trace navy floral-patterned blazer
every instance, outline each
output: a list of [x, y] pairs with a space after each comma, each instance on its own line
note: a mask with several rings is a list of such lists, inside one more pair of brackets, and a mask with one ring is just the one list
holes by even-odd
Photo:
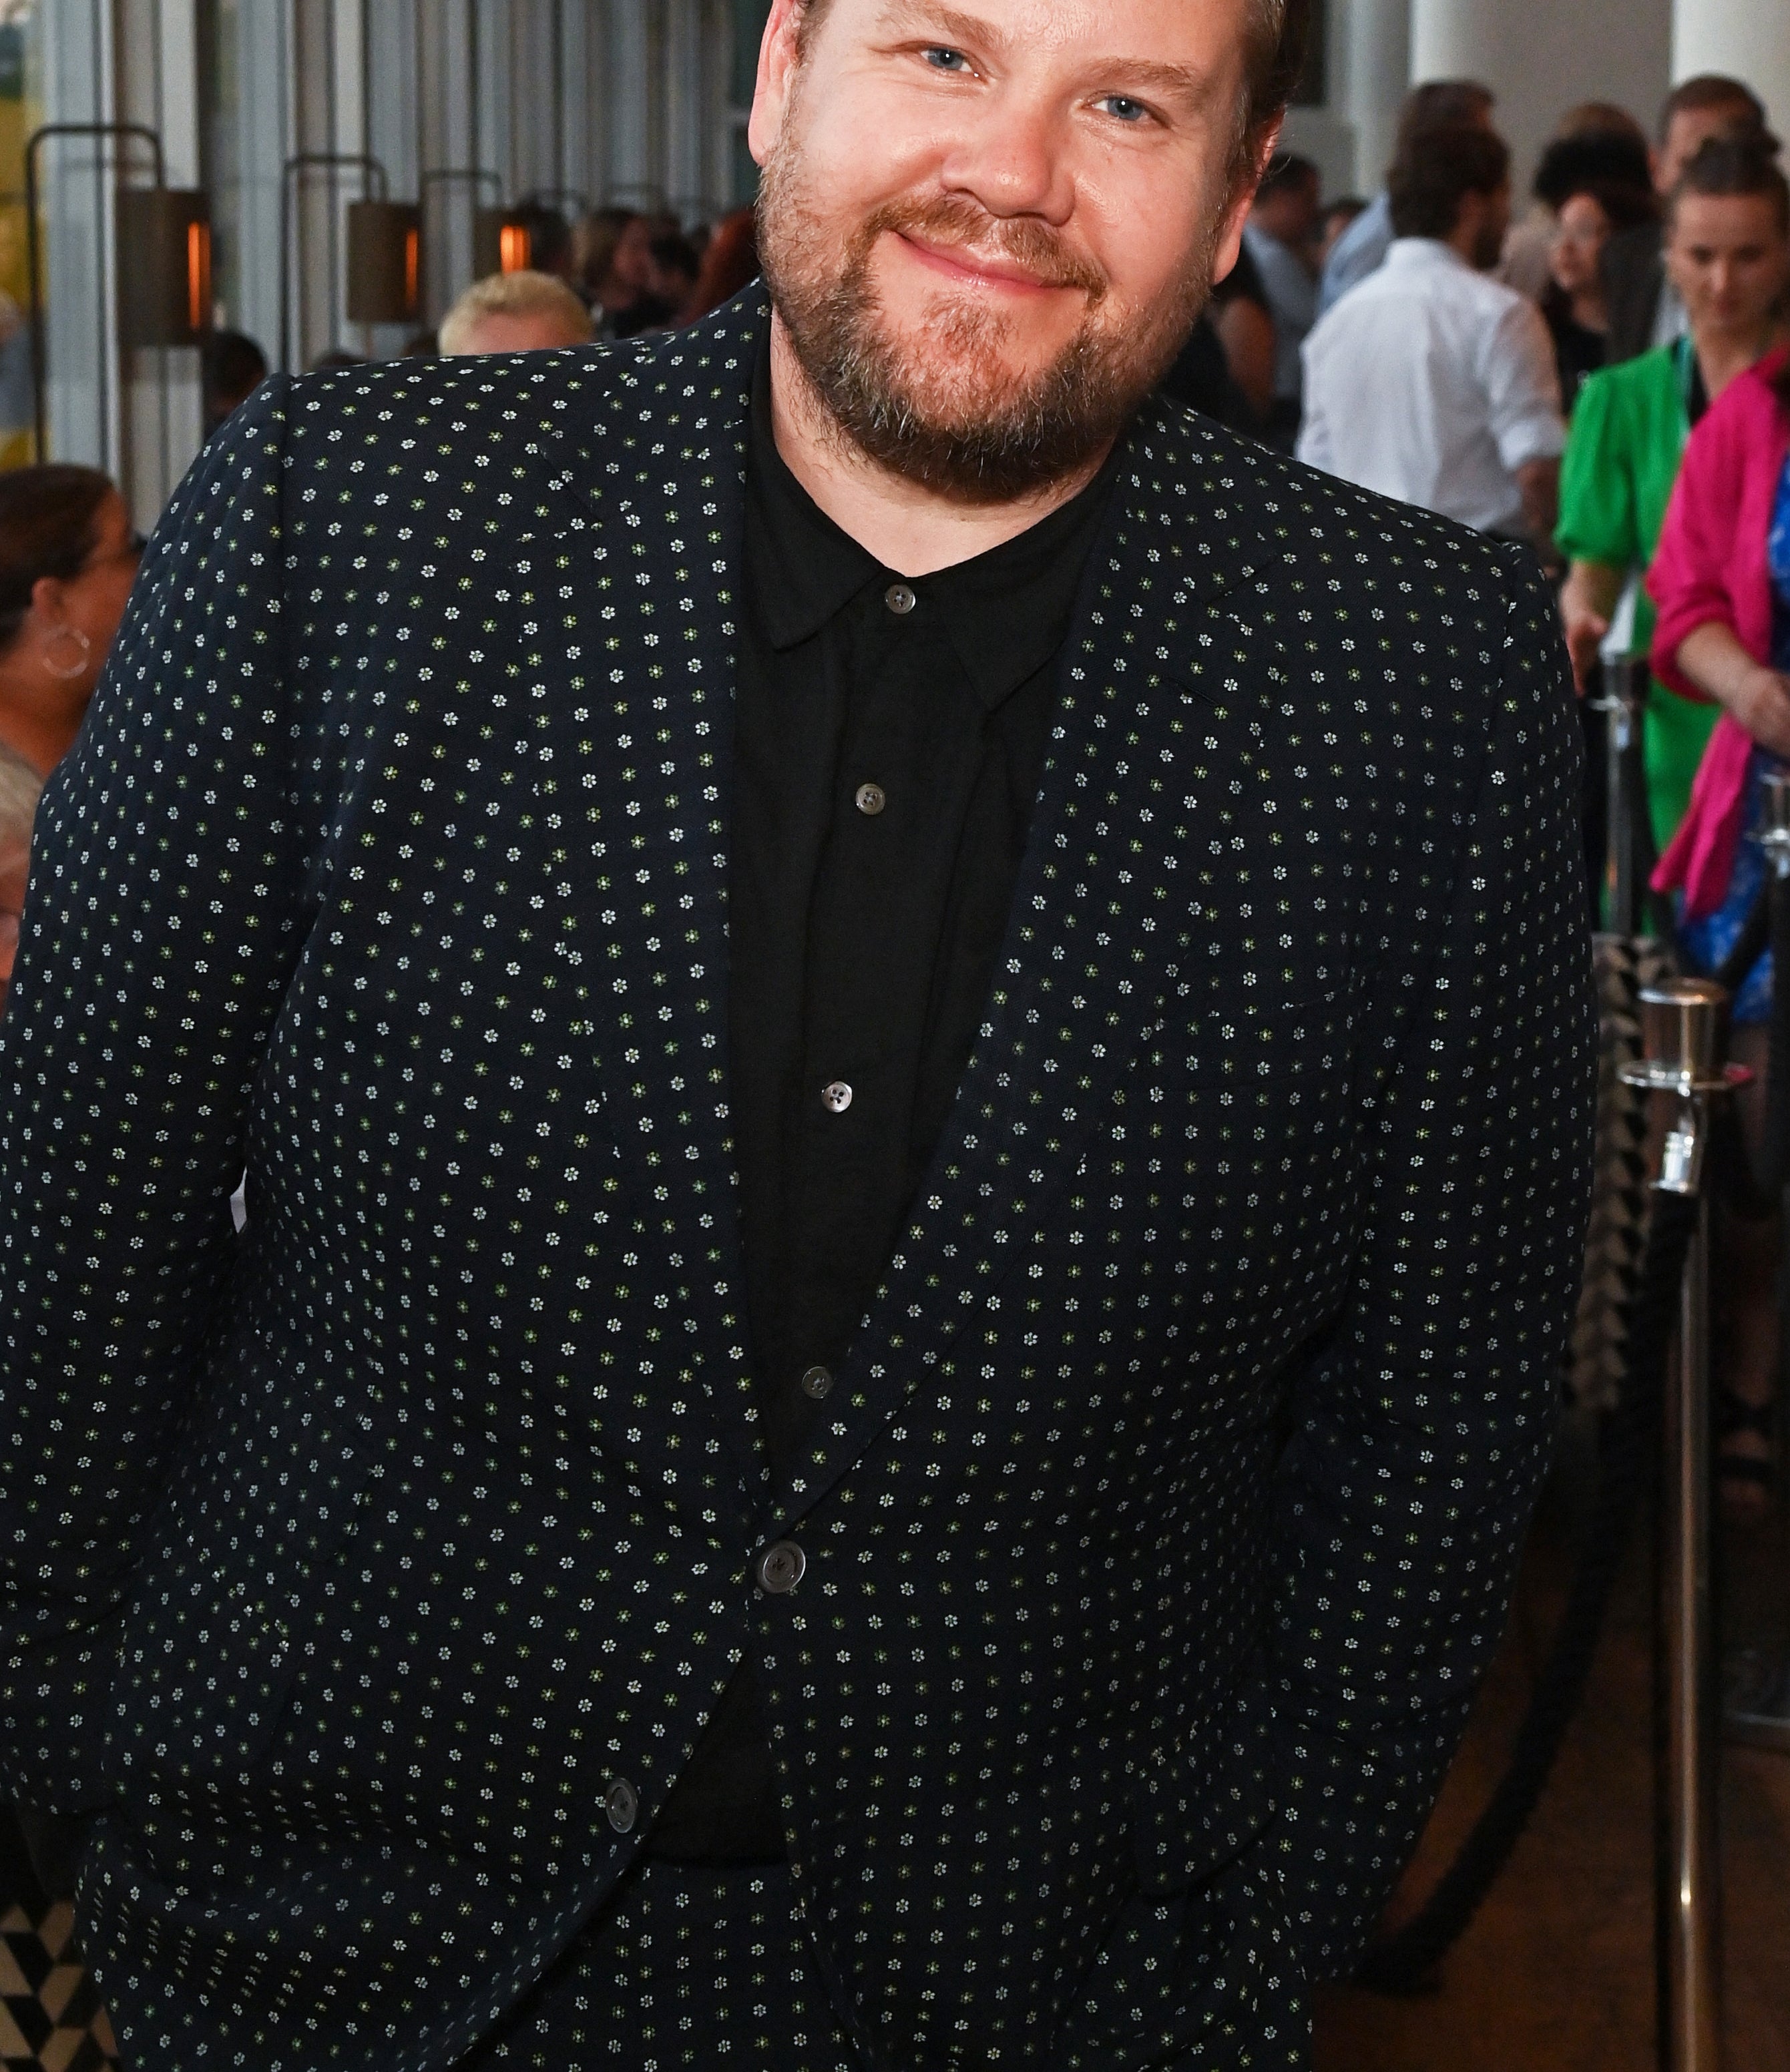
[[[767, 311], [756, 290], [695, 331], [611, 349], [393, 364], [265, 385], [201, 456], [158, 531], [83, 738], [47, 794], [0, 1074], [0, 1768], [22, 1802], [88, 1815], [83, 1934], [142, 2065], [445, 2067], [541, 1972], [629, 1865], [742, 1651], [751, 1651], [773, 1733], [805, 1934], [866, 2064], [1047, 2066], [1104, 1934], [1139, 1893], [1216, 1911], [1224, 1975], [1162, 1982], [1164, 1995], [1261, 1996], [1296, 2025], [1307, 1981], [1349, 1967], [1425, 1816], [1499, 1628], [1551, 1425], [1550, 1391], [1578, 1276], [1592, 1042], [1571, 698], [1545, 594], [1516, 553], [1315, 475], [1162, 402], [1135, 425], [1065, 650], [1058, 718], [998, 977], [951, 1122], [799, 1478], [778, 1486], [758, 1445], [741, 1294], [726, 1044], [730, 693], [750, 375]], [[793, 1541], [806, 1565], [794, 1589], [760, 1587], [761, 1552]]]

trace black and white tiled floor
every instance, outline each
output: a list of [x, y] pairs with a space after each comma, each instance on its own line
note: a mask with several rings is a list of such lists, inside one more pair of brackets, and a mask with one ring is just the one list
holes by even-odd
[[0, 2072], [116, 2072], [117, 2058], [111, 2029], [92, 1980], [72, 1947], [72, 1910], [62, 1901], [38, 1916], [16, 1903], [0, 1916]]

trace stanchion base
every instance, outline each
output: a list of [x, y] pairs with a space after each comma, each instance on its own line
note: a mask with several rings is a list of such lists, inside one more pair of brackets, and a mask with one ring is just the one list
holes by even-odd
[[1729, 1742], [1790, 1754], [1790, 1653], [1751, 1648], [1731, 1657], [1726, 1665], [1724, 1731]]

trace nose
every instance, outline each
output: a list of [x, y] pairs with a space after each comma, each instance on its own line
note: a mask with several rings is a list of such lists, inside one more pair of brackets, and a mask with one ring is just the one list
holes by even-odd
[[1059, 110], [1016, 81], [998, 83], [969, 113], [940, 171], [947, 190], [968, 195], [996, 218], [1036, 216], [1060, 228], [1067, 222], [1074, 208], [1075, 186], [1070, 158], [1069, 127]]

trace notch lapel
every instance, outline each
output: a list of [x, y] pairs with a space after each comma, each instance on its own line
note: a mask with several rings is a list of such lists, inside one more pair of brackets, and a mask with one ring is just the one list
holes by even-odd
[[1176, 993], [1187, 994], [1203, 927], [1189, 856], [1170, 837], [1220, 730], [1241, 728], [1260, 693], [1230, 675], [1231, 654], [1211, 630], [1214, 607], [1282, 554], [1263, 523], [1245, 514], [1228, 467], [1229, 441], [1158, 403], [1132, 433], [1105, 532], [1092, 559], [1065, 656], [1052, 742], [987, 1014], [940, 1148], [834, 1394], [838, 1408], [790, 1494], [789, 1516], [808, 1509], [840, 1478], [914, 1390], [945, 1363], [966, 1323], [1009, 1298], [1002, 1281], [1023, 1240], [1075, 1170], [1087, 1135], [1123, 1096], [1119, 1077]]
[[[739, 1243], [735, 1157], [727, 1108], [728, 829], [735, 652], [733, 591], [740, 562], [751, 376], [766, 306], [745, 297], [717, 319], [671, 339], [582, 364], [562, 400], [554, 487], [570, 491], [579, 512], [560, 536], [562, 574], [582, 599], [580, 665], [566, 708], [553, 714], [540, 800], [551, 841], [558, 956], [588, 1010], [630, 1226], [616, 1240], [619, 1332], [612, 1354], [630, 1456], [683, 1498], [730, 1480], [748, 1532], [768, 1490], [752, 1390]], [[728, 1452], [731, 1476], [720, 1478], [702, 1457], [717, 1436]]]

